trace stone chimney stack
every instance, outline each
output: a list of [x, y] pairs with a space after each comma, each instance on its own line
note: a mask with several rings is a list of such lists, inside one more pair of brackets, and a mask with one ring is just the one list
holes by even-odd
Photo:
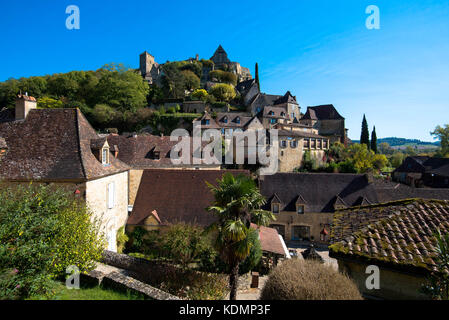
[[15, 119], [18, 120], [24, 120], [31, 109], [36, 109], [37, 107], [37, 103], [35, 98], [27, 95], [29, 94], [27, 93], [23, 94], [21, 93], [17, 96], [16, 100], [15, 113]]

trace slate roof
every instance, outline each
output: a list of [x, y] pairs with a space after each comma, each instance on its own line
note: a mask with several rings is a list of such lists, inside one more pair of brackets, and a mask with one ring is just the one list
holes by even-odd
[[262, 93], [258, 93], [253, 99], [250, 104], [251, 108], [251, 109], [256, 110], [258, 106], [261, 110], [266, 106], [273, 106], [275, 101], [281, 98], [283, 96], [277, 95], [273, 95]]
[[235, 175], [242, 174], [249, 175], [249, 171], [243, 170], [194, 170], [146, 169], [143, 173], [133, 209], [127, 223], [131, 225], [141, 225], [154, 209], [156, 210], [160, 219], [163, 224], [182, 222], [196, 224], [203, 226], [207, 226], [214, 222], [216, 218], [212, 213], [205, 211], [212, 203], [215, 198], [204, 181], [207, 181], [212, 184], [216, 184], [217, 179], [220, 179], [224, 173], [230, 172]]
[[254, 79], [250, 79], [238, 83], [236, 87], [236, 90], [240, 92], [242, 96], [245, 96], [251, 88], [252, 86], [256, 84], [256, 80]]
[[287, 113], [285, 108], [281, 107], [278, 107], [268, 106], [264, 108], [263, 113], [263, 117], [266, 118], [286, 119], [289, 119], [289, 115]]
[[287, 91], [285, 95], [275, 101], [274, 100], [274, 105], [276, 105], [286, 103], [298, 104], [296, 100], [296, 96], [294, 96], [289, 92], [291, 91]]
[[449, 177], [449, 158], [439, 158], [420, 156], [413, 157], [407, 157], [401, 165], [394, 172], [406, 172], [427, 173], [431, 173]]
[[[173, 164], [170, 157], [171, 150], [179, 141], [170, 141], [170, 136], [140, 135], [135, 136], [131, 135], [120, 135], [112, 134], [107, 137], [108, 142], [111, 147], [116, 146], [118, 147], [118, 159], [119, 159], [131, 167], [137, 169], [160, 168], [164, 168], [185, 167], [189, 168], [198, 167], [206, 167], [209, 165], [203, 164], [194, 165], [192, 161], [194, 155], [193, 150], [190, 155], [191, 159], [190, 164]], [[159, 159], [155, 156], [154, 152], [159, 152]], [[190, 143], [192, 150], [193, 143]], [[196, 152], [195, 154], [199, 156]]]
[[304, 115], [302, 119], [309, 120], [342, 120], [344, 119], [338, 112], [335, 107], [331, 104], [327, 105], [323, 105], [310, 107], [307, 107], [307, 111]]
[[31, 109], [25, 120], [15, 121], [11, 119], [0, 123], [0, 136], [7, 142], [8, 150], [0, 162], [0, 179], [16, 181], [42, 180], [46, 181], [73, 180], [83, 181], [109, 175], [128, 170], [128, 166], [110, 155], [110, 165], [105, 166], [92, 154], [91, 142], [100, 139], [98, 135], [78, 109]]
[[435, 240], [434, 235], [438, 227], [443, 235], [449, 233], [449, 201], [414, 199], [355, 208], [338, 211], [334, 215], [331, 232], [331, 256], [356, 259], [360, 259], [365, 262], [386, 265], [390, 267], [419, 272], [434, 270], [435, 266]]
[[364, 197], [374, 204], [378, 202], [377, 195], [373, 185], [369, 183], [367, 178], [363, 175], [351, 174], [306, 173], [277, 173], [273, 175], [268, 175], [259, 180], [259, 185], [262, 195], [266, 197], [268, 201], [263, 209], [270, 210], [272, 197], [276, 194], [279, 198], [281, 202], [281, 211], [296, 212], [296, 201], [300, 195], [306, 203], [306, 212], [334, 212], [334, 207], [337, 197], [341, 198], [348, 206], [355, 205], [360, 197]]
[[[247, 113], [225, 112], [227, 113], [217, 113], [217, 117], [216, 117], [215, 121], [220, 127], [229, 128], [244, 128], [254, 118]], [[224, 122], [225, 118], [227, 118], [227, 122]], [[237, 119], [238, 120], [239, 118], [240, 122], [238, 123]]]
[[378, 203], [389, 202], [393, 201], [413, 198], [434, 199], [445, 200], [449, 200], [449, 189], [445, 188], [416, 188], [406, 185], [399, 183], [389, 181], [385, 181], [378, 179], [374, 179], [373, 186], [376, 192], [378, 200]]

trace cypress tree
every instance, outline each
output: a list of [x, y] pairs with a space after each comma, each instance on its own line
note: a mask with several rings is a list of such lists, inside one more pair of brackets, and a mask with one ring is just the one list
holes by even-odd
[[258, 63], [256, 63], [255, 66], [255, 78], [256, 84], [258, 85], [259, 91], [260, 89], [259, 77], [258, 68]]
[[369, 135], [369, 131], [367, 121], [365, 116], [364, 114], [362, 124], [362, 128], [360, 142], [361, 144], [365, 144], [368, 148], [369, 150], [370, 146]]
[[373, 130], [371, 136], [371, 150], [375, 152], [376, 154], [378, 153], [377, 144], [377, 136], [375, 127], [374, 125]]

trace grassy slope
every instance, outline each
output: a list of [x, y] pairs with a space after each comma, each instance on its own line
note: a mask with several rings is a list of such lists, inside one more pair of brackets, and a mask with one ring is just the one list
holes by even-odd
[[34, 296], [29, 299], [32, 300], [94, 300], [143, 300], [143, 296], [138, 295], [133, 293], [124, 293], [115, 291], [110, 289], [106, 289], [98, 286], [96, 287], [90, 288], [70, 289], [72, 290], [67, 289], [62, 283], [58, 283], [56, 287], [56, 291], [55, 295], [50, 298], [43, 296]]

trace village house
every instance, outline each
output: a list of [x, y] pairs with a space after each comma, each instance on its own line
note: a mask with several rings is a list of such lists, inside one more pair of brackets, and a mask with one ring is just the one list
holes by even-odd
[[276, 221], [270, 226], [277, 229], [287, 242], [292, 241], [310, 241], [319, 242], [324, 244], [329, 242], [329, 234], [334, 212], [343, 209], [399, 200], [415, 198], [449, 200], [449, 191], [445, 189], [424, 188], [420, 189], [412, 188], [405, 185], [377, 179], [368, 174], [363, 175], [359, 174], [304, 173], [278, 173], [274, 175], [261, 176], [258, 181], [261, 194], [268, 200], [264, 209], [272, 211], [276, 216]]
[[401, 165], [392, 174], [394, 180], [411, 186], [420, 187], [449, 188], [449, 159], [445, 158], [435, 158], [424, 156], [416, 156], [412, 157], [407, 157]]
[[347, 145], [347, 130], [345, 127], [345, 120], [338, 112], [332, 104], [325, 105], [310, 107], [307, 108], [307, 111], [304, 115], [299, 121], [301, 124], [311, 126], [317, 129], [320, 135], [325, 136], [329, 139], [331, 144], [334, 144], [335, 142], [339, 142]]
[[[420, 292], [431, 272], [436, 270], [435, 258], [436, 252], [434, 235], [439, 228], [443, 235], [449, 232], [449, 201], [412, 199], [340, 210], [334, 214], [331, 236], [330, 256], [338, 260], [339, 270], [349, 275], [358, 286], [361, 293], [367, 298], [384, 299], [425, 299], [429, 297]], [[369, 275], [366, 271], [369, 265], [375, 265], [380, 269], [379, 277], [380, 283], [378, 289], [371, 289], [366, 287], [366, 280]]]
[[378, 199], [374, 188], [369, 182], [365, 175], [347, 174], [305, 173], [278, 173], [274, 175], [261, 176], [258, 181], [261, 194], [266, 198], [267, 202], [263, 209], [272, 211], [277, 219], [269, 226], [277, 229], [287, 242], [294, 241], [299, 241], [327, 243], [333, 212], [339, 208], [370, 203], [376, 203]]
[[[205, 209], [215, 201], [213, 195], [206, 183], [206, 181], [215, 186], [218, 179], [222, 178], [223, 174], [230, 172], [234, 175], [244, 174], [249, 176], [249, 171], [245, 170], [176, 170], [146, 169], [143, 173], [134, 206], [128, 220], [127, 229], [131, 230], [137, 226], [143, 227], [147, 230], [155, 230], [171, 224], [180, 223], [192, 224], [206, 227], [216, 221], [216, 217]], [[275, 230], [268, 228], [260, 228], [260, 239], [263, 252], [285, 257], [285, 245]]]
[[303, 163], [305, 152], [309, 152], [311, 159], [314, 159], [318, 165], [323, 165], [326, 159], [326, 151], [329, 147], [329, 142], [328, 138], [318, 135], [318, 131], [312, 127], [302, 126], [298, 124], [283, 124], [279, 123], [273, 128], [278, 130], [279, 149], [278, 150], [278, 172], [291, 172], [301, 167]]
[[102, 231], [106, 233], [109, 250], [116, 251], [116, 234], [118, 229], [126, 224], [128, 216], [128, 175], [129, 167], [117, 158], [119, 151], [104, 138], [100, 137], [90, 125], [79, 109], [36, 109], [36, 98], [21, 94], [17, 97], [15, 110], [7, 109], [0, 112], [0, 142], [6, 150], [0, 161], [0, 179], [6, 184], [29, 183], [28, 182], [60, 185], [67, 188], [84, 199], [96, 217], [100, 219]]

